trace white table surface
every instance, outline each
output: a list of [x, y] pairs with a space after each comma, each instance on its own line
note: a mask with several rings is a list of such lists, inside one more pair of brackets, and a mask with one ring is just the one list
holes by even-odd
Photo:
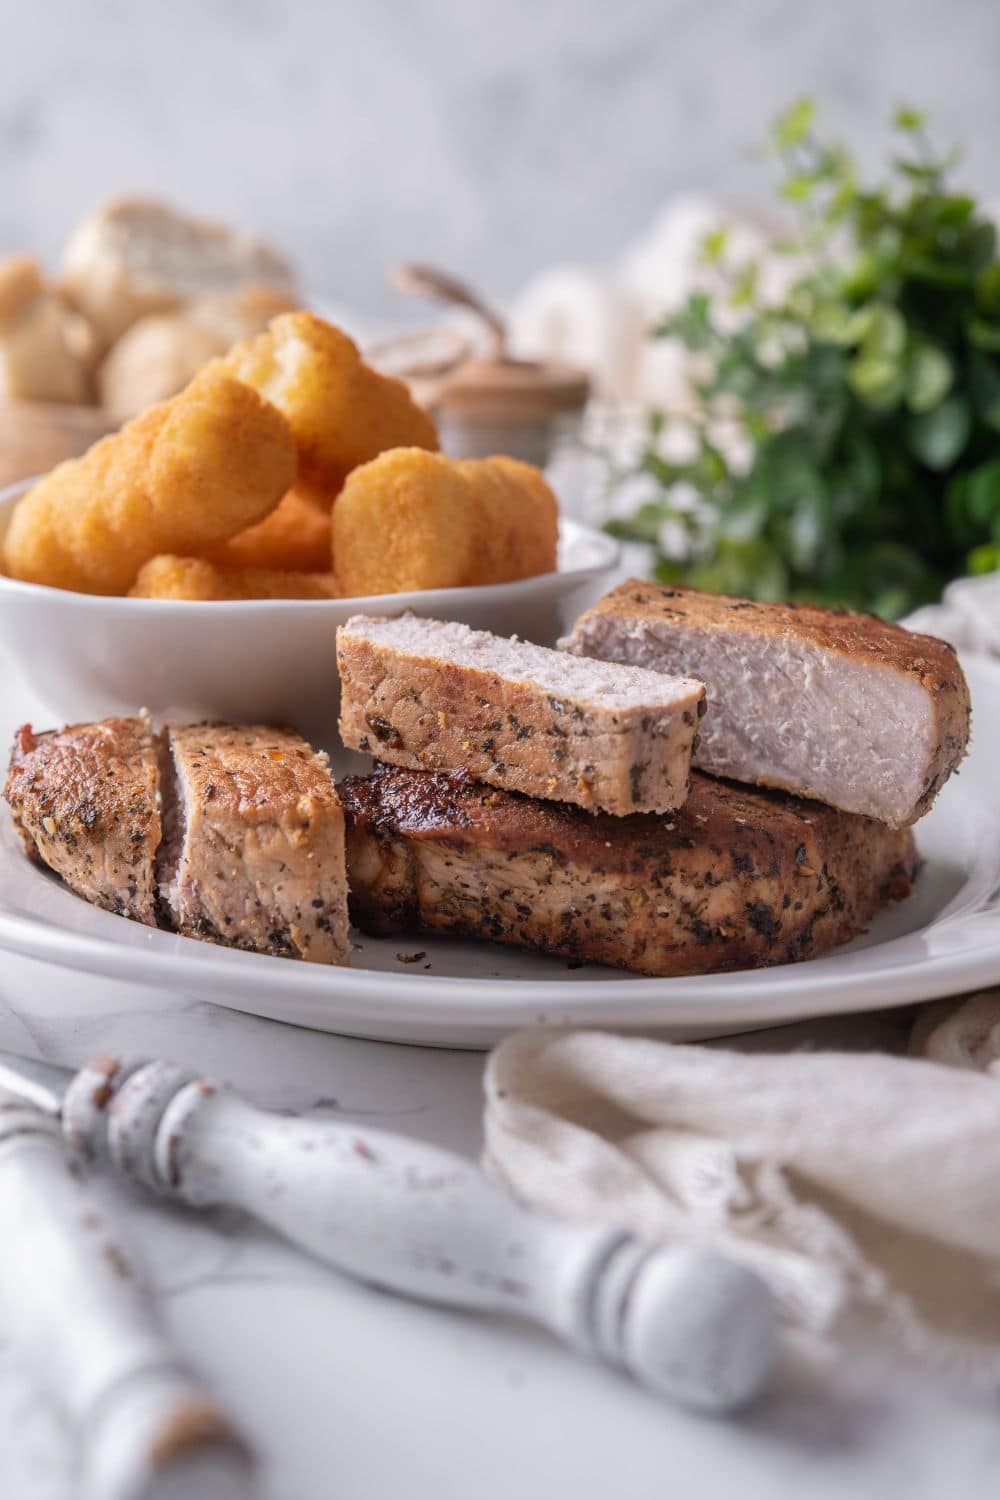
[[[1000, 1427], [993, 1405], [951, 1395], [920, 1380], [892, 1379], [858, 1356], [774, 1389], [752, 1413], [730, 1423], [697, 1418], [663, 1405], [608, 1369], [582, 1362], [539, 1332], [515, 1324], [412, 1305], [339, 1277], [233, 1213], [184, 1213], [102, 1183], [116, 1203], [178, 1348], [214, 1386], [261, 1455], [263, 1500], [400, 1500], [401, 1496], [495, 1500], [573, 1495], [574, 1500], [642, 1500], [661, 1493], [704, 1500], [771, 1500], [788, 1495], [796, 1500], [891, 1500], [986, 1495], [1000, 1468]], [[72, 1064], [111, 1047], [133, 1056], [167, 1056], [233, 1082], [265, 1106], [280, 1109], [322, 1108], [403, 1131], [475, 1156], [480, 1148], [481, 1056], [340, 1039], [246, 1016], [182, 995], [92, 978], [0, 953], [0, 1047]], [[9, 1500], [75, 1500], [71, 1434], [4, 1343], [0, 1327], [0, 1498]], [[752, 1044], [868, 1045], [899, 1034], [899, 1018], [760, 1033]], [[29, 706], [0, 663], [0, 728]]]

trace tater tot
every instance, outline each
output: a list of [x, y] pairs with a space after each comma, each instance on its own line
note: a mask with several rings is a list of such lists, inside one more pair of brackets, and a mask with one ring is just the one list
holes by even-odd
[[333, 562], [344, 596], [350, 596], [500, 583], [552, 570], [556, 564], [557, 502], [538, 470], [509, 459], [457, 460], [411, 448], [390, 451], [352, 472], [333, 510]]
[[331, 555], [331, 523], [329, 509], [293, 490], [284, 497], [274, 511], [263, 520], [207, 554], [209, 561], [224, 569], [252, 567], [308, 572], [329, 570]]
[[83, 457], [61, 464], [29, 490], [15, 508], [4, 545], [4, 567], [13, 578], [87, 593], [124, 594], [148, 559], [163, 553], [193, 554], [207, 551], [264, 519], [294, 482], [297, 462], [294, 439], [285, 417], [246, 385], [221, 374], [205, 374], [169, 402], [153, 408], [94, 446]]
[[540, 471], [527, 464], [503, 456], [481, 460], [465, 460], [460, 463], [461, 474], [475, 494], [481, 518], [477, 533], [481, 548], [473, 581], [495, 583], [511, 581], [549, 571], [554, 567], [557, 538], [557, 504]]
[[[555, 569], [558, 537], [558, 504], [554, 494], [541, 472], [531, 465], [505, 456], [496, 456], [486, 460], [468, 460], [463, 466], [466, 477], [476, 484], [483, 469], [490, 469], [501, 477], [503, 492], [498, 513], [487, 513], [487, 533], [494, 541], [491, 581], [500, 582], [538, 575]], [[504, 549], [502, 559], [500, 555], [501, 543]]]
[[350, 471], [388, 449], [405, 446], [436, 450], [439, 442], [432, 419], [413, 400], [406, 385], [365, 365], [354, 342], [338, 328], [307, 312], [293, 312], [273, 319], [267, 332], [234, 348], [217, 366], [251, 385], [283, 412], [292, 427], [299, 450], [299, 488], [330, 506]]
[[346, 596], [398, 592], [450, 586], [467, 580], [475, 570], [477, 516], [469, 505], [467, 488], [453, 460], [415, 448], [393, 449], [351, 473], [333, 511], [333, 563]]
[[132, 598], [202, 601], [221, 601], [267, 599], [328, 599], [338, 597], [338, 586], [331, 572], [326, 573], [260, 568], [221, 569], [203, 558], [163, 555], [152, 559], [144, 565], [128, 595]]

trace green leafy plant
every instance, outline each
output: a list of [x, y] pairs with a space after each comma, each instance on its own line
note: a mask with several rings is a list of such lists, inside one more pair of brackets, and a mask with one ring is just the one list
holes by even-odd
[[802, 99], [776, 119], [767, 149], [782, 163], [781, 197], [795, 211], [796, 234], [772, 248], [789, 270], [787, 290], [770, 302], [760, 294], [761, 267], [753, 262], [733, 263], [725, 230], [709, 235], [702, 253], [722, 291], [697, 293], [655, 330], [655, 337], [677, 339], [696, 356], [698, 408], [689, 451], [681, 458], [667, 456], [664, 415], [653, 415], [637, 470], [654, 492], [633, 514], [608, 524], [618, 534], [654, 544], [659, 578], [758, 597], [808, 599], [896, 616], [937, 595], [953, 576], [1000, 568], [1000, 273], [994, 228], [972, 198], [949, 185], [956, 156], [935, 153], [921, 112], [900, 107], [892, 121], [900, 147], [885, 185], [864, 188], [848, 151], [815, 135], [813, 103]]

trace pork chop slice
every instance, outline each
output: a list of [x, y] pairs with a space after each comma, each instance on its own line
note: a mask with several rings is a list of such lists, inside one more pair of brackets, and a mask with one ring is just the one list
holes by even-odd
[[967, 751], [971, 711], [967, 682], [951, 646], [874, 618], [802, 605], [760, 603], [632, 578], [614, 589], [583, 615], [560, 645], [573, 654], [632, 664], [672, 674], [684, 672], [705, 682], [708, 702], [694, 764], [713, 774], [761, 785], [778, 787], [903, 828], [927, 813], [937, 793]]
[[326, 759], [294, 732], [280, 728], [202, 723], [166, 727], [161, 761], [165, 827], [158, 872], [161, 905], [169, 924], [181, 933], [240, 948], [321, 963], [349, 963], [343, 814]]
[[573, 660], [563, 652], [469, 628], [462, 623], [419, 618], [411, 614], [393, 619], [355, 616], [337, 630], [337, 652], [342, 691], [340, 733], [347, 747], [371, 752], [384, 761], [413, 769], [467, 771], [489, 785], [621, 815], [637, 811], [666, 811], [684, 802], [704, 694], [702, 683], [611, 663]]
[[347, 862], [353, 921], [368, 933], [434, 932], [484, 938], [573, 960], [591, 960], [648, 975], [684, 975], [745, 968], [811, 958], [859, 934], [883, 905], [908, 895], [919, 864], [911, 833], [777, 792], [739, 787], [695, 772], [685, 806], [668, 816], [640, 814], [619, 818], [491, 789], [466, 777], [381, 768], [371, 777], [350, 777], [338, 785], [347, 821]]
[[129, 718], [113, 718], [37, 734], [26, 724], [16, 733], [4, 793], [28, 855], [56, 872], [75, 893], [102, 908], [149, 925], [156, 925], [155, 858], [161, 835], [155, 742], [148, 717], [142, 714]]

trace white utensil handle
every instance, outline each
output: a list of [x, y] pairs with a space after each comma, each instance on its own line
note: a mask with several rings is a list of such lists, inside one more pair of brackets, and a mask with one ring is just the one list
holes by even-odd
[[108, 1154], [117, 1168], [192, 1205], [229, 1204], [246, 1210], [324, 1260], [366, 1281], [418, 1298], [473, 1308], [503, 1309], [543, 1322], [574, 1346], [626, 1368], [647, 1386], [686, 1404], [720, 1412], [742, 1405], [756, 1393], [774, 1364], [775, 1316], [770, 1292], [750, 1270], [707, 1249], [654, 1248], [619, 1230], [565, 1223], [531, 1211], [460, 1156], [386, 1132], [318, 1118], [277, 1116], [255, 1108], [234, 1093], [154, 1062], [102, 1088], [93, 1069], [84, 1071], [70, 1088], [65, 1104], [66, 1133], [77, 1143]]
[[80, 1491], [89, 1500], [180, 1500], [181, 1496], [200, 1494], [243, 1500], [251, 1494], [247, 1451], [217, 1406], [184, 1370], [157, 1327], [148, 1300], [115, 1233], [79, 1181], [55, 1122], [29, 1106], [7, 1105], [0, 1108], [0, 1328], [75, 1425]]

